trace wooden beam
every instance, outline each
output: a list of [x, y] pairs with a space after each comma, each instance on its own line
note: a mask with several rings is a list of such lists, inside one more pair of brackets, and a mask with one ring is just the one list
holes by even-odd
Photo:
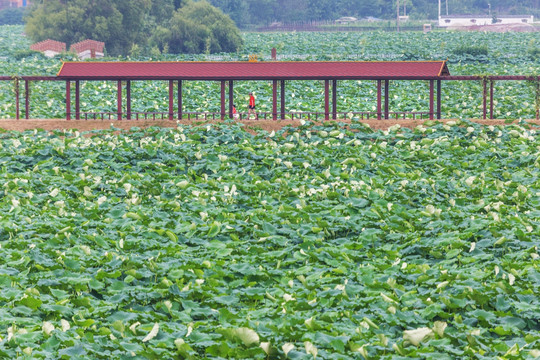
[[389, 119], [389, 80], [385, 80], [385, 91], [384, 102], [385, 110], [384, 108], [385, 115], [385, 119]]
[[30, 106], [29, 101], [30, 103], [29, 94], [30, 96], [29, 85], [29, 80], [25, 80], [25, 119], [29, 119], [29, 115], [30, 109], [29, 111]]
[[20, 94], [19, 79], [17, 78], [13, 81], [15, 82], [14, 87], [15, 85], [16, 106], [16, 119], [19, 120], [20, 118]]
[[131, 105], [131, 80], [127, 80], [126, 83], [126, 95], [127, 109], [126, 116], [128, 120], [131, 120], [132, 110]]
[[80, 80], [76, 80], [75, 83], [75, 116], [76, 120], [79, 120], [80, 118]]
[[286, 100], [285, 99], [285, 80], [281, 80], [280, 88], [281, 92], [281, 99], [280, 103], [281, 111], [281, 119], [285, 119]]
[[67, 81], [66, 82], [66, 120], [71, 120], [71, 84], [69, 80]]
[[169, 120], [173, 120], [174, 114], [174, 82], [173, 80], [169, 80]]
[[377, 80], [377, 119], [380, 120], [382, 119], [382, 80]]
[[332, 80], [332, 117], [335, 121], [337, 118], [337, 80]]
[[226, 111], [226, 93], [225, 95], [226, 81], [221, 80], [221, 120], [223, 120], [225, 119]]
[[122, 120], [122, 82], [120, 79], [117, 83], [117, 118], [118, 120]]
[[234, 95], [234, 82], [235, 81], [231, 80], [229, 82], [229, 118], [232, 119], [233, 119], [233, 113]]
[[487, 80], [485, 79], [481, 82], [483, 82], [483, 119], [485, 120], [487, 117]]
[[324, 104], [325, 120], [329, 120], [329, 80], [325, 80], [324, 83]]
[[183, 100], [182, 96], [183, 82], [182, 80], [178, 80], [177, 96], [178, 106], [178, 116], [179, 120], [182, 120], [183, 116]]
[[490, 81], [490, 119], [493, 119], [494, 115], [494, 80]]
[[272, 85], [272, 116], [273, 120], [277, 120], [277, 80], [273, 80]]
[[434, 80], [430, 80], [429, 83], [429, 119], [432, 120], [434, 119]]
[[441, 119], [441, 114], [442, 96], [441, 89], [442, 91], [441, 84], [441, 80], [437, 80], [437, 119]]

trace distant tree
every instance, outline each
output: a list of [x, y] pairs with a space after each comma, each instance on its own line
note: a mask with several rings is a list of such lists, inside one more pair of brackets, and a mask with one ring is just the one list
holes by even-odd
[[244, 0], [210, 0], [210, 3], [214, 6], [222, 10], [225, 14], [229, 15], [234, 22], [240, 27], [246, 23], [250, 23], [249, 7], [248, 3]]
[[152, 42], [162, 49], [167, 46], [169, 52], [174, 53], [205, 53], [236, 52], [242, 45], [242, 39], [237, 27], [230, 17], [226, 15], [220, 10], [214, 7], [204, 0], [203, 1], [191, 2], [176, 11], [170, 20], [167, 26], [158, 27], [154, 32]]
[[140, 42], [143, 38], [141, 32], [145, 14], [150, 8], [150, 0], [50, 0], [35, 3], [26, 19], [25, 33], [35, 42], [47, 39], [51, 39], [66, 42], [68, 47], [74, 43], [88, 38], [105, 42], [107, 51], [110, 55], [115, 55], [127, 53], [134, 43]]
[[0, 25], [18, 25], [23, 24], [23, 18], [24, 10], [21, 8], [7, 8], [0, 11]]

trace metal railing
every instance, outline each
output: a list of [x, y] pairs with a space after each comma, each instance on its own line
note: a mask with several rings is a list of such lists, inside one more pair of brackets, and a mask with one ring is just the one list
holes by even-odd
[[[363, 112], [352, 111], [346, 112], [327, 113], [323, 112], [304, 112], [297, 111], [293, 112], [278, 113], [266, 112], [259, 112], [255, 114], [239, 113], [232, 117], [228, 113], [224, 115], [219, 112], [183, 112], [181, 120], [196, 121], [200, 120], [205, 121], [211, 121], [227, 119], [240, 120], [301, 120], [316, 121], [344, 119], [374, 120], [379, 119], [379, 120], [392, 119], [396, 120], [403, 119], [421, 120], [430, 118], [430, 112], [375, 112], [371, 111]], [[132, 112], [129, 116], [123, 112], [121, 120], [125, 121], [136, 120], [180, 120], [179, 113], [159, 112]], [[82, 112], [77, 117], [81, 120], [118, 120], [118, 112]]]

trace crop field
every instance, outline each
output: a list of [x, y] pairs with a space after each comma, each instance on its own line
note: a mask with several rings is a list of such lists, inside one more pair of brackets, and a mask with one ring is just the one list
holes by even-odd
[[[0, 132], [0, 357], [4, 359], [248, 359], [539, 359], [540, 355], [540, 129], [522, 121], [514, 124], [482, 126], [464, 119], [481, 116], [480, 82], [443, 83], [443, 116], [460, 119], [443, 124], [429, 121], [413, 129], [394, 127], [377, 132], [354, 118], [346, 123], [330, 121], [321, 124], [302, 121], [299, 126], [268, 132], [232, 122], [143, 128], [97, 130], [83, 133], [73, 130]], [[539, 59], [528, 56], [539, 44], [534, 34], [432, 33], [246, 34], [243, 53], [193, 56], [160, 55], [153, 60], [239, 60], [256, 53], [264, 61], [273, 46], [284, 59], [303, 60], [449, 59], [452, 75], [527, 75], [540, 73]], [[0, 26], [0, 75], [54, 75], [61, 67], [61, 60], [24, 55], [29, 41], [21, 35], [22, 27]], [[534, 118], [534, 83], [496, 83], [496, 117], [505, 119]], [[31, 89], [33, 117], [65, 117], [63, 83], [34, 83]], [[375, 104], [375, 82], [339, 82], [339, 111], [370, 111]], [[219, 89], [216, 83], [187, 82], [184, 87], [184, 111], [219, 111]], [[404, 111], [427, 110], [428, 84], [420, 82], [392, 83], [392, 106]], [[322, 111], [322, 85], [317, 82], [289, 82], [288, 87], [289, 111]], [[115, 83], [83, 82], [81, 111], [116, 111]], [[166, 83], [133, 83], [133, 111], [166, 111]], [[235, 84], [235, 98], [240, 111], [248, 91], [256, 92], [259, 112], [271, 108], [271, 86], [265, 82]], [[0, 82], [0, 113], [14, 118], [14, 81]], [[464, 42], [487, 45], [492, 57], [455, 55], [454, 49]]]
[[[276, 47], [280, 60], [435, 60], [448, 59], [451, 75], [538, 75], [540, 71], [540, 58], [533, 55], [540, 46], [536, 33], [511, 33], [501, 34], [433, 32], [427, 34], [411, 32], [399, 33], [375, 33], [244, 33], [245, 46], [241, 53], [212, 55], [166, 55], [112, 60], [246, 60], [249, 54], [257, 54], [261, 61], [270, 60], [271, 48]], [[5, 60], [0, 63], [0, 75], [55, 75], [61, 67], [61, 59], [46, 59], [40, 56], [23, 57], [23, 52], [30, 44], [22, 34], [23, 28], [19, 26], [2, 26], [0, 30], [0, 54]], [[522, 81], [500, 81], [495, 84], [495, 117], [502, 119], [531, 119], [535, 117], [535, 85]], [[480, 81], [444, 81], [442, 89], [442, 118], [480, 118], [482, 114], [482, 85]], [[31, 87], [31, 116], [38, 118], [65, 118], [65, 87], [64, 83], [36, 82]], [[338, 113], [375, 111], [376, 107], [376, 81], [339, 81], [338, 86]], [[422, 81], [391, 82], [390, 99], [390, 110], [412, 112], [429, 111], [429, 84]], [[314, 81], [287, 82], [287, 112], [324, 112], [324, 84]], [[185, 82], [183, 112], [220, 112], [219, 84], [215, 82]], [[116, 82], [82, 82], [81, 87], [81, 112], [116, 112]], [[165, 82], [134, 82], [132, 89], [132, 111], [145, 112], [168, 112], [167, 86]], [[272, 112], [272, 86], [270, 82], [235, 82], [234, 96], [239, 112], [247, 112], [248, 93], [253, 90], [257, 99], [257, 107], [260, 112]], [[13, 82], [0, 82], [0, 111], [3, 118], [15, 118]], [[464, 44], [475, 46], [487, 46], [490, 55], [457, 54], [456, 50]]]
[[0, 176], [3, 187], [0, 203], [0, 357], [8, 359], [92, 358], [97, 359], [166, 359], [170, 358], [319, 359], [532, 359], [540, 356], [540, 240], [540, 143], [537, 130], [524, 123], [506, 126], [482, 126], [467, 122], [441, 124], [429, 123], [411, 130], [394, 127], [385, 132], [373, 131], [362, 123], [314, 125], [308, 122], [297, 128], [253, 135], [234, 123], [193, 127], [134, 129], [127, 132], [114, 129], [83, 134], [73, 131], [6, 132], [0, 135]]

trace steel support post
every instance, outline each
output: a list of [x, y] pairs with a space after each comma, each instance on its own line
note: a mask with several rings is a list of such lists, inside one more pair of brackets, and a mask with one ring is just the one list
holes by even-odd
[[225, 92], [226, 88], [226, 81], [221, 81], [221, 120], [223, 120], [225, 119], [226, 111], [226, 96]]
[[385, 84], [384, 86], [385, 90], [384, 99], [384, 105], [385, 119], [389, 119], [389, 80], [385, 80]]
[[233, 119], [233, 113], [234, 95], [234, 81], [230, 79], [229, 84], [229, 118]]
[[71, 83], [68, 79], [68, 81], [66, 81], [66, 120], [71, 120]]
[[442, 101], [441, 103], [442, 96], [441, 89], [442, 91], [441, 84], [441, 80], [437, 80], [437, 119], [441, 119], [441, 109]]
[[430, 80], [430, 86], [429, 105], [429, 116], [430, 120], [433, 120], [434, 118], [434, 80]]
[[131, 104], [131, 80], [127, 80], [126, 83], [126, 116], [127, 120], [131, 120], [132, 111]]
[[183, 82], [182, 80], [178, 80], [177, 96], [178, 108], [178, 119], [181, 120], [182, 120], [183, 116], [183, 101], [182, 94]]
[[277, 120], [277, 84], [278, 84], [277, 80], [273, 80], [272, 85], [272, 116], [273, 120]]
[[285, 110], [286, 106], [285, 93], [285, 80], [281, 80], [280, 88], [281, 92], [281, 99], [280, 103], [281, 111], [281, 119], [285, 119]]
[[337, 118], [337, 80], [333, 80], [332, 85], [332, 117], [335, 121]]
[[382, 80], [377, 80], [377, 119], [380, 120], [382, 119]]
[[76, 80], [75, 83], [75, 119], [78, 120], [80, 119], [80, 80]]
[[329, 80], [325, 80], [324, 85], [324, 102], [325, 120], [329, 120]]
[[27, 80], [25, 80], [25, 119], [29, 119], [29, 107], [30, 109], [29, 100], [29, 92], [30, 94], [29, 87], [29, 81]]
[[169, 80], [169, 120], [173, 120], [174, 114], [174, 82], [173, 80]]
[[117, 83], [117, 118], [118, 120], [122, 120], [122, 82], [120, 79]]

